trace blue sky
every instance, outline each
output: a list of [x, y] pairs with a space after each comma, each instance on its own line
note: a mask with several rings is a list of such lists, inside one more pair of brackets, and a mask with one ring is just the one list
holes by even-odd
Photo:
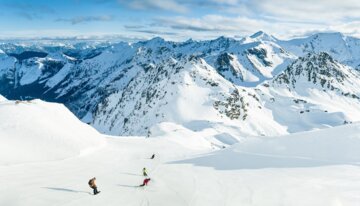
[[114, 37], [126, 40], [146, 39], [158, 36], [171, 40], [200, 39], [211, 39], [222, 35], [236, 38], [252, 34], [261, 30], [280, 38], [289, 38], [306, 35], [317, 32], [330, 32], [337, 31], [354, 36], [360, 36], [360, 3], [355, 0], [301, 0], [171, 0], [46, 0], [0, 0], [0, 38], [29, 38], [48, 37], [57, 38], [79, 36], [83, 38], [103, 37], [108, 38]]

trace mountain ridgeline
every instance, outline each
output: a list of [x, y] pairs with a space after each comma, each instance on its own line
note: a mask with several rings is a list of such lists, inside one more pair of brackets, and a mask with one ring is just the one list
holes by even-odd
[[152, 135], [152, 128], [163, 122], [170, 122], [181, 125], [191, 130], [214, 129], [224, 131], [236, 130], [241, 135], [277, 135], [347, 124], [360, 120], [360, 39], [345, 36], [339, 33], [319, 33], [306, 38], [284, 41], [262, 32], [238, 40], [222, 37], [214, 40], [200, 41], [171, 42], [157, 37], [151, 40], [134, 43], [104, 43], [88, 42], [68, 43], [60, 42], [24, 44], [10, 43], [0, 44], [0, 94], [9, 99], [32, 99], [39, 98], [47, 101], [63, 103], [67, 107], [80, 119], [106, 134], [123, 135]]

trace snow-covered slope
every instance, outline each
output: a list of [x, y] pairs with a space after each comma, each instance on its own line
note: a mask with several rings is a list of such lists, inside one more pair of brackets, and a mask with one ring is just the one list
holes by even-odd
[[177, 61], [173, 59], [169, 62], [159, 63], [158, 66], [146, 72], [140, 72], [126, 88], [111, 95], [100, 104], [94, 116], [93, 125], [101, 132], [113, 134], [132, 134], [151, 135], [151, 127], [162, 122], [172, 122], [196, 131], [206, 128], [217, 128], [222, 131], [226, 130], [231, 126], [242, 132], [228, 132], [231, 136], [262, 135], [277, 135], [329, 127], [360, 121], [360, 104], [359, 99], [360, 91], [359, 72], [338, 62], [326, 53], [310, 54], [297, 60], [275, 78], [255, 88], [246, 88], [235, 85], [225, 79], [210, 65], [200, 58], [190, 57]]
[[[150, 70], [141, 72], [128, 84], [126, 88], [111, 95], [100, 104], [97, 111], [94, 116], [94, 120], [93, 124], [99, 131], [115, 135], [121, 134], [128, 135], [138, 134], [152, 136], [151, 127], [162, 122], [172, 122], [194, 130], [201, 130], [205, 128], [210, 128], [219, 127], [222, 131], [235, 126], [242, 135], [258, 135], [262, 132], [269, 135], [279, 134], [286, 131], [280, 127], [269, 116], [265, 116], [261, 119], [256, 118], [258, 110], [255, 111], [252, 109], [260, 107], [261, 103], [258, 98], [255, 92], [250, 89], [246, 90], [238, 87], [225, 79], [212, 67], [202, 59], [197, 57], [192, 56], [184, 58], [179, 61], [174, 59], [163, 63], [159, 63], [156, 67]], [[252, 114], [249, 121], [243, 122], [247, 120], [248, 112]]]
[[[244, 138], [240, 143], [224, 149], [212, 151], [202, 142], [205, 138], [192, 132], [185, 132], [179, 127], [167, 124], [162, 126], [163, 136], [156, 138], [132, 137], [105, 138], [107, 144], [98, 151], [62, 160], [57, 160], [28, 164], [0, 165], [0, 194], [0, 205], [9, 205], [16, 206], [29, 205], [46, 206], [55, 204], [60, 206], [107, 205], [133, 205], [182, 206], [186, 205], [199, 206], [216, 206], [221, 205], [236, 206], [240, 205], [249, 206], [265, 205], [270, 206], [288, 205], [299, 206], [324, 206], [335, 205], [358, 206], [360, 186], [358, 182], [360, 175], [359, 161], [360, 153], [360, 126], [356, 124], [286, 136], [274, 137]], [[97, 177], [97, 185], [101, 193], [95, 196], [87, 185], [89, 178]], [[147, 187], [139, 187], [143, 180], [142, 170], [145, 166], [151, 180]], [[42, 152], [47, 156], [46, 149], [27, 151], [26, 155], [33, 156]], [[44, 142], [35, 136], [29, 136], [37, 144]], [[5, 150], [9, 155], [13, 155], [13, 151]], [[155, 159], [148, 158], [155, 153]], [[176, 128], [178, 131], [169, 131]]]
[[[132, 44], [125, 43], [109, 44], [66, 44], [47, 46], [40, 44], [30, 45], [0, 44], [0, 186], [0, 205], [65, 205], [69, 206], [90, 205], [196, 205], [201, 206], [236, 205], [253, 206], [258, 205], [277, 206], [282, 205], [305, 206], [359, 206], [360, 154], [360, 82], [357, 67], [359, 48], [357, 39], [337, 34], [319, 34], [304, 39], [282, 41], [261, 31], [240, 41], [223, 37], [208, 41], [169, 42], [159, 38]], [[94, 197], [86, 182], [95, 175], [100, 194]], [[144, 178], [140, 173], [145, 166], [151, 179], [149, 186], [138, 188]], [[116, 135], [140, 135], [143, 137], [107, 137], [98, 133], [92, 126], [104, 133]], [[44, 102], [40, 100], [26, 101], [37, 97], [65, 104], [74, 114], [61, 104]], [[26, 99], [22, 101], [6, 100], [2, 95], [10, 99]], [[155, 159], [148, 158], [155, 153]], [[82, 123], [76, 117], [89, 124]]]
[[53, 103], [47, 103], [39, 100], [25, 101], [11, 101], [0, 99], [0, 165], [56, 160], [77, 156], [98, 148], [105, 144], [104, 138], [93, 128], [79, 121], [67, 108], [62, 105]]
[[190, 163], [201, 166], [213, 167], [222, 170], [247, 169], [277, 168], [310, 167], [347, 164], [358, 165], [360, 162], [360, 152], [358, 148], [360, 148], [360, 124], [353, 124], [315, 131], [307, 132], [275, 137], [256, 137], [244, 139], [239, 143], [232, 146], [224, 150], [218, 151], [211, 154], [189, 160], [181, 161], [181, 163]]
[[[208, 101], [214, 93], [221, 93], [221, 88], [217, 86], [221, 80], [222, 87], [231, 87], [231, 85], [224, 80], [208, 65], [203, 60], [193, 57], [189, 57], [178, 61], [174, 59], [163, 63], [159, 63], [156, 67], [147, 71], [143, 71], [130, 82], [125, 89], [111, 95], [100, 104], [94, 118], [94, 127], [106, 133], [117, 134], [121, 133], [126, 134], [131, 134], [134, 129], [143, 135], [148, 133], [150, 126], [164, 121], [175, 122], [179, 124], [183, 124], [198, 120], [203, 121], [210, 120], [214, 121], [218, 118], [217, 114], [212, 106], [212, 101]], [[188, 105], [191, 100], [193, 102], [192, 106]]]
[[323, 128], [360, 121], [358, 112], [360, 108], [359, 95], [360, 95], [359, 86], [359, 72], [334, 60], [332, 57], [325, 53], [318, 54], [308, 54], [307, 56], [300, 58], [291, 65], [282, 73], [274, 79], [258, 87], [258, 91], [264, 103], [264, 107], [272, 111], [273, 120], [286, 127], [288, 132], [297, 132], [309, 130], [316, 128]]

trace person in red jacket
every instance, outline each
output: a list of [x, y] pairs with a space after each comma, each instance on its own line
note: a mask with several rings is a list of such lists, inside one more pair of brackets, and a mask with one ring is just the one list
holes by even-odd
[[149, 178], [147, 178], [143, 180], [143, 184], [141, 185], [140, 186], [140, 187], [145, 186], [147, 186], [148, 182], [152, 179]]

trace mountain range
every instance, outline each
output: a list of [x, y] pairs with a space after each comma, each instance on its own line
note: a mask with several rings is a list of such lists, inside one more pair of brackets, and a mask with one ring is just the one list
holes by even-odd
[[153, 129], [162, 123], [169, 122], [180, 125], [191, 130], [214, 130], [227, 134], [244, 136], [255, 135], [271, 136], [311, 130], [352, 123], [360, 120], [360, 39], [337, 33], [318, 33], [305, 38], [288, 40], [280, 40], [261, 31], [250, 36], [239, 39], [220, 37], [214, 40], [173, 42], [157, 37], [150, 40], [133, 43], [121, 42], [115, 43], [99, 42], [4, 43], [0, 44], [0, 94], [9, 99], [29, 100], [38, 98], [46, 101], [62, 103], [80, 119], [96, 128], [99, 132], [115, 135], [153, 135]]

